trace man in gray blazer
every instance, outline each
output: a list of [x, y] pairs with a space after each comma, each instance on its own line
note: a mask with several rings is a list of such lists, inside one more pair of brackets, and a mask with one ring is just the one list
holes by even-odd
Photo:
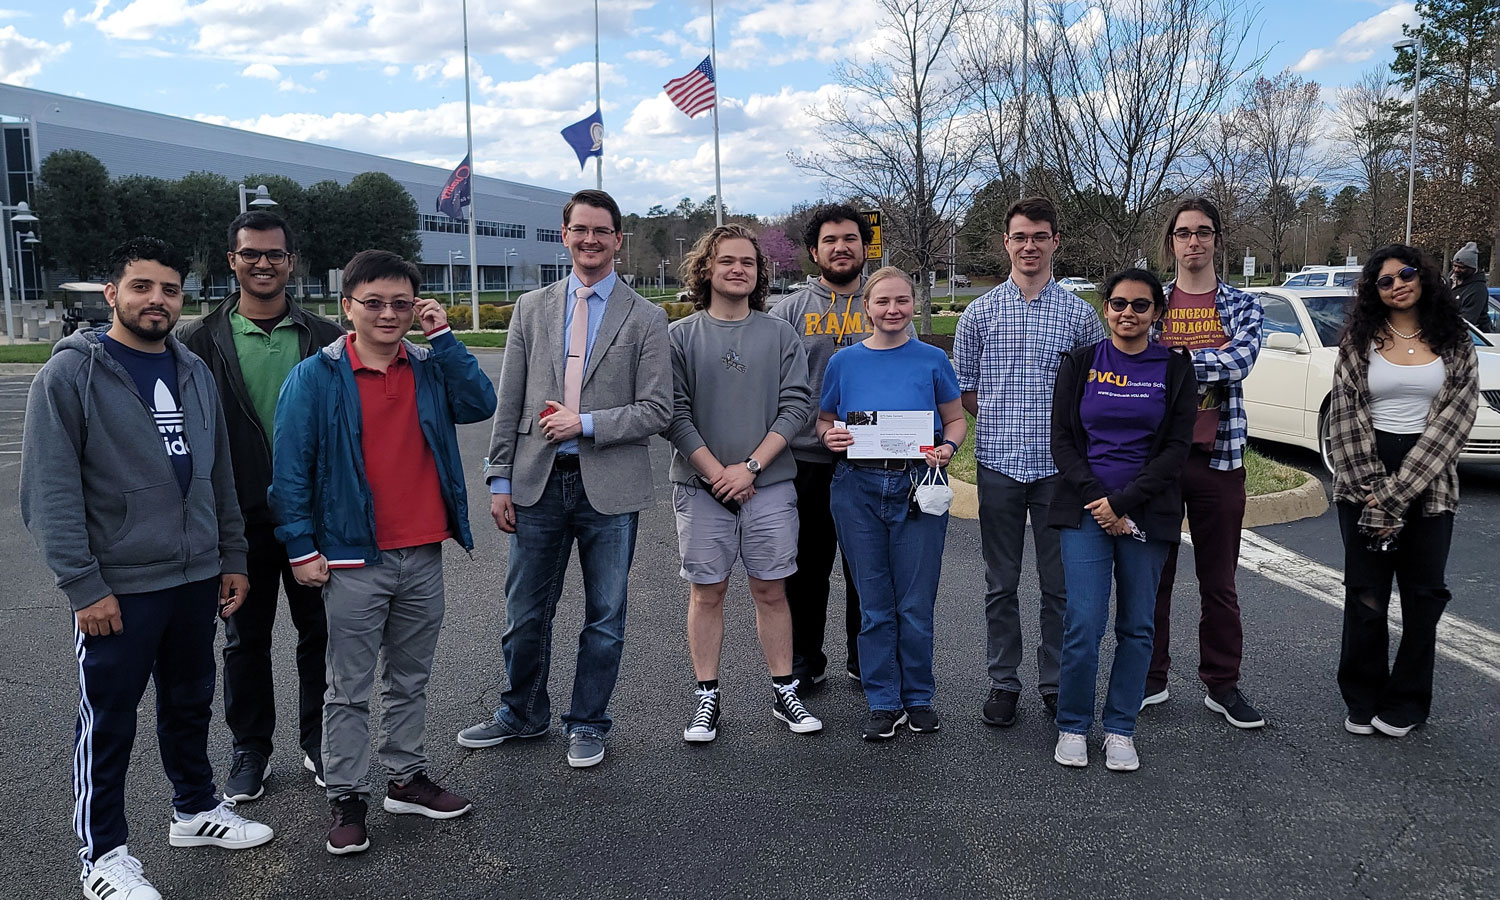
[[567, 760], [574, 767], [593, 766], [602, 760], [611, 719], [606, 710], [617, 678], [624, 637], [628, 576], [636, 540], [638, 512], [655, 502], [647, 441], [666, 427], [672, 415], [672, 374], [665, 312], [620, 281], [612, 266], [622, 242], [620, 208], [606, 192], [586, 189], [575, 194], [563, 208], [564, 241], [574, 260], [569, 278], [519, 298], [510, 324], [486, 473], [491, 491], [491, 514], [500, 530], [511, 535], [506, 591], [508, 626], [501, 641], [509, 685], [493, 718], [460, 731], [457, 743], [468, 748], [492, 747], [510, 739], [538, 737], [550, 730], [550, 703], [546, 687], [552, 642], [552, 622], [562, 591], [561, 574], [576, 539], [584, 579], [585, 623], [580, 639], [571, 706], [562, 719], [569, 741]]

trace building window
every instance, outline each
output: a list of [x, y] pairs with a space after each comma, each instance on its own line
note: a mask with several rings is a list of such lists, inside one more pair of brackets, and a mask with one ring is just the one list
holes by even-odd
[[563, 244], [563, 235], [561, 230], [538, 228], [536, 231], [536, 238], [538, 242], [556, 243]]
[[[421, 214], [419, 229], [428, 232], [454, 234], [467, 234], [467, 222], [463, 220], [455, 220], [445, 215]], [[483, 220], [476, 220], [475, 231], [477, 236], [525, 239], [527, 229], [522, 225]]]

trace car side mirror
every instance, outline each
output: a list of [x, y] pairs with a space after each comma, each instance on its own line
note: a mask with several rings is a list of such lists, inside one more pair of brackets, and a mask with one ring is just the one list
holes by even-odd
[[1266, 336], [1263, 346], [1267, 349], [1271, 349], [1302, 354], [1309, 353], [1310, 349], [1301, 335], [1285, 332], [1274, 332]]

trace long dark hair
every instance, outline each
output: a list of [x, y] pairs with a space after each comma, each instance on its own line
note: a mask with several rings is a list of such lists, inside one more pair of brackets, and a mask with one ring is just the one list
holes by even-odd
[[1389, 310], [1381, 298], [1376, 281], [1385, 262], [1394, 259], [1417, 269], [1421, 292], [1417, 304], [1418, 323], [1423, 337], [1433, 352], [1441, 355], [1471, 339], [1460, 317], [1455, 296], [1435, 264], [1418, 249], [1404, 244], [1390, 244], [1373, 253], [1363, 266], [1342, 339], [1354, 352], [1363, 353], [1373, 343], [1383, 349], [1389, 339], [1385, 329]]

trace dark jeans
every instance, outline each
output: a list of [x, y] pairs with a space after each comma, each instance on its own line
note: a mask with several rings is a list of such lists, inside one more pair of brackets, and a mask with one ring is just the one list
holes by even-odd
[[628, 581], [637, 535], [638, 513], [603, 515], [590, 506], [579, 471], [553, 471], [541, 498], [531, 507], [516, 506], [516, 532], [511, 539], [506, 588], [508, 627], [501, 640], [509, 684], [495, 718], [527, 734], [550, 727], [550, 700], [546, 689], [552, 654], [552, 624], [563, 589], [564, 573], [576, 540], [584, 584], [585, 624], [580, 635], [571, 706], [562, 718], [565, 731], [586, 728], [604, 736], [612, 725], [607, 707], [616, 683], [624, 642]]
[[1040, 620], [1041, 642], [1037, 649], [1038, 689], [1043, 696], [1059, 690], [1059, 659], [1067, 598], [1057, 530], [1046, 524], [1058, 474], [1025, 484], [981, 465], [977, 470], [982, 553], [985, 567], [988, 675], [991, 687], [1020, 692], [1018, 669], [1023, 655], [1018, 591], [1028, 514], [1031, 522], [1040, 592]]
[[[839, 546], [830, 504], [830, 484], [836, 464], [799, 460], [793, 484], [796, 492], [799, 524], [796, 572], [786, 578], [785, 587], [793, 628], [793, 672], [799, 675], [814, 676], [825, 673], [828, 660], [823, 651], [832, 565]], [[857, 641], [861, 620], [858, 594], [846, 554], [841, 563], [845, 582], [845, 619], [849, 666], [857, 670], [859, 663]]]
[[226, 640], [223, 653], [225, 718], [232, 734], [235, 752], [251, 750], [271, 756], [276, 715], [271, 648], [280, 587], [286, 591], [288, 610], [297, 633], [296, 658], [298, 681], [299, 746], [315, 762], [320, 761], [324, 693], [327, 687], [326, 666], [327, 624], [321, 588], [303, 586], [294, 580], [284, 545], [275, 539], [273, 526], [266, 525], [247, 525], [249, 592], [245, 603], [226, 623]]
[[[1198, 633], [1200, 654], [1199, 677], [1211, 695], [1218, 696], [1238, 686], [1243, 648], [1243, 632], [1235, 580], [1246, 501], [1244, 468], [1224, 472], [1209, 467], [1210, 454], [1194, 447], [1181, 473], [1181, 490], [1192, 540], [1195, 567], [1200, 589], [1201, 615]], [[1153, 694], [1166, 686], [1170, 663], [1170, 616], [1179, 545], [1173, 542], [1163, 567], [1156, 598], [1154, 647], [1146, 691]]]
[[[1370, 536], [1358, 531], [1360, 506], [1344, 502], [1337, 503], [1345, 551], [1345, 599], [1338, 683], [1351, 717], [1362, 722], [1375, 715], [1397, 726], [1426, 722], [1431, 710], [1437, 624], [1451, 596], [1445, 584], [1445, 569], [1450, 548], [1454, 515], [1423, 516], [1419, 499], [1409, 508], [1393, 550], [1380, 553], [1369, 548]], [[1390, 472], [1396, 469], [1418, 435], [1389, 435], [1376, 432], [1377, 451]], [[1402, 633], [1393, 665], [1389, 665], [1388, 609], [1393, 575], [1399, 589], [1402, 624]]]
[[217, 624], [218, 577], [149, 593], [117, 595], [125, 631], [107, 636], [86, 636], [74, 629], [80, 688], [74, 752], [74, 829], [84, 844], [79, 853], [86, 872], [98, 858], [126, 842], [125, 785], [137, 724], [137, 709], [149, 680], [155, 680], [158, 745], [164, 771], [174, 788], [173, 805], [178, 812], [193, 814], [214, 808], [218, 803], [207, 746], [216, 673], [213, 645]]

